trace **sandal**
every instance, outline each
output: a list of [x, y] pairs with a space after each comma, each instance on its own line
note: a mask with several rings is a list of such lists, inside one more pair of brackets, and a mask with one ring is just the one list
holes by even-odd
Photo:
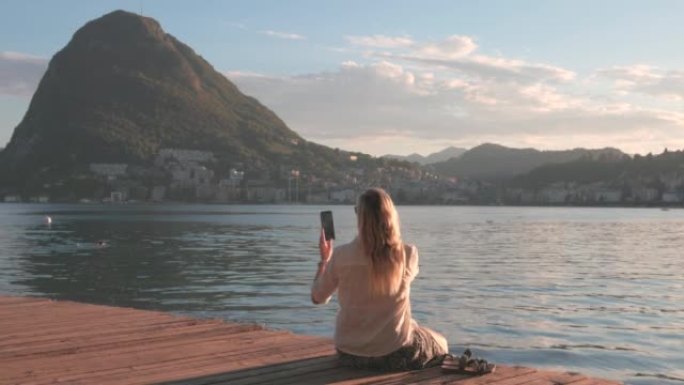
[[478, 375], [482, 375], [495, 372], [496, 364], [492, 364], [481, 358], [474, 358], [470, 349], [466, 349], [462, 355], [457, 358], [451, 355], [446, 356], [441, 366], [443, 371], [454, 373]]

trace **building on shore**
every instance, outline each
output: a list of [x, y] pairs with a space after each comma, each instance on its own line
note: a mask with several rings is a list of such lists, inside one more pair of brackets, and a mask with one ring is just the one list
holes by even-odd
[[22, 201], [21, 197], [18, 195], [6, 195], [4, 198], [4, 202], [9, 203], [17, 203]]
[[119, 177], [126, 176], [128, 168], [128, 164], [124, 163], [90, 163], [89, 166], [89, 170], [94, 174], [100, 176], [106, 177], [110, 180], [113, 180]]
[[260, 179], [255, 179], [246, 181], [246, 199], [251, 202], [268, 203], [281, 203], [286, 201], [287, 197], [287, 193], [286, 189], [274, 186], [270, 180]]
[[662, 198], [662, 202], [671, 204], [682, 203], [684, 202], [684, 192], [682, 191], [667, 191], [663, 193]]

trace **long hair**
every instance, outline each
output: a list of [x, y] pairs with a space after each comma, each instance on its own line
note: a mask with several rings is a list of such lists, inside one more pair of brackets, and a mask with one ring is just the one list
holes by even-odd
[[401, 285], [404, 268], [405, 254], [403, 243], [401, 237], [399, 217], [391, 198], [383, 189], [373, 188], [364, 192], [359, 198], [356, 206], [359, 236], [363, 249], [370, 260], [370, 288], [372, 296], [382, 296], [394, 294], [398, 291]]

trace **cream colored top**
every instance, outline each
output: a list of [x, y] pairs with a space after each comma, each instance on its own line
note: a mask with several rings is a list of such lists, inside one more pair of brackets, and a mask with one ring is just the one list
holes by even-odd
[[357, 237], [350, 243], [336, 247], [324, 271], [314, 282], [312, 288], [312, 296], [317, 303], [327, 303], [337, 289], [339, 308], [337, 315], [335, 334], [335, 342], [337, 349], [353, 355], [375, 357], [385, 355], [411, 343], [413, 328], [410, 300], [410, 284], [418, 273], [418, 254], [416, 246], [406, 245], [406, 261], [403, 280], [400, 288], [396, 294], [390, 296], [371, 298], [369, 287], [369, 261], [362, 249], [360, 241]]

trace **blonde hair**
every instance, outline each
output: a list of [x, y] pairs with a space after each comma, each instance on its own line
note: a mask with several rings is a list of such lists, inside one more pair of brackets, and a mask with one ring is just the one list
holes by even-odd
[[359, 237], [363, 248], [370, 261], [370, 288], [372, 296], [385, 296], [397, 293], [401, 286], [404, 268], [405, 253], [400, 231], [399, 217], [391, 198], [382, 188], [372, 188], [363, 193], [358, 199], [357, 208], [357, 214]]

